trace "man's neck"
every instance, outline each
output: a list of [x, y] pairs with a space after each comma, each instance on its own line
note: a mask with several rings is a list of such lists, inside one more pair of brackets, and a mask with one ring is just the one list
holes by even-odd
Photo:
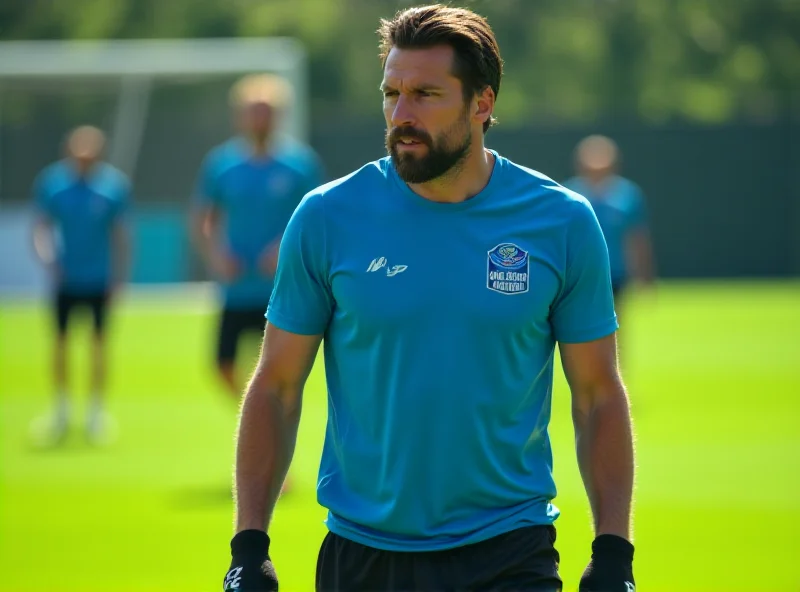
[[431, 201], [446, 203], [457, 203], [465, 201], [473, 197], [482, 191], [490, 180], [495, 163], [495, 156], [484, 148], [482, 141], [478, 149], [472, 150], [461, 164], [441, 177], [427, 183], [413, 184], [408, 184], [413, 191], [422, 197]]
[[88, 165], [82, 165], [76, 162], [72, 161], [71, 164], [72, 169], [76, 178], [85, 181], [91, 177], [93, 172], [97, 165], [97, 163], [92, 163]]
[[247, 140], [252, 156], [258, 158], [262, 158], [268, 155], [271, 150], [271, 144], [269, 136], [264, 138], [249, 136]]
[[585, 177], [590, 187], [594, 191], [601, 192], [605, 190], [611, 183], [614, 178], [612, 174], [601, 177]]

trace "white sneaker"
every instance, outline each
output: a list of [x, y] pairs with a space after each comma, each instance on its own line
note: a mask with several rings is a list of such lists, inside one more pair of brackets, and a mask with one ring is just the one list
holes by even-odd
[[97, 446], [105, 446], [110, 444], [116, 440], [118, 430], [117, 425], [113, 417], [109, 414], [103, 411], [93, 411], [88, 416], [86, 426], [86, 437], [90, 444]]
[[59, 446], [63, 444], [68, 436], [69, 428], [69, 419], [68, 415], [61, 413], [53, 413], [33, 419], [30, 428], [30, 437], [35, 447], [42, 448], [50, 448]]

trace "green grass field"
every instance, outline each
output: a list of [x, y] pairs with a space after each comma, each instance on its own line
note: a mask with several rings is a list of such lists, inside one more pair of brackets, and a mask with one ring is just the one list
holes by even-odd
[[[85, 446], [78, 431], [62, 450], [34, 450], [26, 439], [31, 420], [47, 409], [49, 391], [49, 319], [47, 310], [36, 304], [0, 300], [0, 591], [217, 592], [228, 564], [232, 514], [229, 488], [236, 409], [218, 387], [210, 370], [214, 321], [210, 298], [183, 294], [127, 296], [114, 319], [111, 349], [111, 408], [120, 425], [119, 441], [104, 450]], [[633, 403], [638, 454], [635, 528], [637, 589], [647, 592], [800, 590], [800, 338], [800, 283], [668, 283], [654, 297], [634, 299], [627, 313], [622, 362]], [[317, 548], [325, 531], [314, 488], [326, 412], [322, 366], [318, 363], [308, 384], [290, 494], [280, 500], [272, 529], [273, 556], [285, 591], [312, 591]], [[588, 509], [574, 458], [568, 393], [559, 369], [552, 428], [561, 518], [557, 522], [565, 590], [573, 590], [588, 558], [591, 536]], [[74, 332], [73, 378], [82, 403], [86, 382], [84, 343], [88, 329]]]

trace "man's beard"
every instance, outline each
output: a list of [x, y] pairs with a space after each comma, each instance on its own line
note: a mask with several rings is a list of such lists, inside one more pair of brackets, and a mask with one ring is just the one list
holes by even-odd
[[[409, 126], [400, 127], [387, 130], [385, 142], [387, 150], [391, 157], [398, 174], [403, 181], [414, 184], [425, 183], [441, 177], [451, 171], [457, 171], [463, 164], [471, 148], [471, 136], [469, 128], [463, 119], [459, 119], [456, 123], [440, 136], [438, 140], [434, 142], [430, 135], [423, 131]], [[410, 152], [398, 153], [397, 146], [400, 138], [412, 139], [421, 143], [427, 147], [427, 153], [423, 156], [417, 156]], [[454, 146], [452, 137], [458, 138], [460, 133], [464, 134]]]

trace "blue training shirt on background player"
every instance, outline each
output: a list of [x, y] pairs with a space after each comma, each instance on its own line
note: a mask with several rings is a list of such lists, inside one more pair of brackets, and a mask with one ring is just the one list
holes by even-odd
[[56, 260], [59, 271], [59, 287], [65, 292], [78, 295], [104, 293], [112, 284], [111, 235], [114, 224], [120, 220], [128, 209], [130, 188], [127, 178], [116, 168], [106, 163], [97, 163], [86, 176], [80, 176], [70, 161], [64, 160], [50, 165], [41, 172], [34, 184], [34, 198], [36, 207], [54, 223], [57, 239]]
[[629, 278], [626, 241], [632, 232], [646, 228], [647, 220], [645, 205], [641, 190], [635, 183], [623, 177], [614, 175], [604, 181], [601, 189], [594, 188], [581, 177], [574, 177], [565, 182], [565, 186], [586, 198], [594, 210], [604, 235], [608, 248], [612, 281], [615, 287], [621, 287]]
[[267, 247], [280, 238], [292, 213], [303, 195], [322, 182], [322, 173], [318, 161], [298, 148], [280, 150], [263, 157], [253, 157], [248, 141], [237, 136], [215, 148], [206, 158], [203, 164], [196, 192], [196, 201], [219, 208], [223, 211], [225, 246], [241, 267], [241, 275], [223, 286], [224, 307], [228, 309], [256, 309], [268, 302], [273, 286], [273, 280], [258, 269], [259, 259]]

